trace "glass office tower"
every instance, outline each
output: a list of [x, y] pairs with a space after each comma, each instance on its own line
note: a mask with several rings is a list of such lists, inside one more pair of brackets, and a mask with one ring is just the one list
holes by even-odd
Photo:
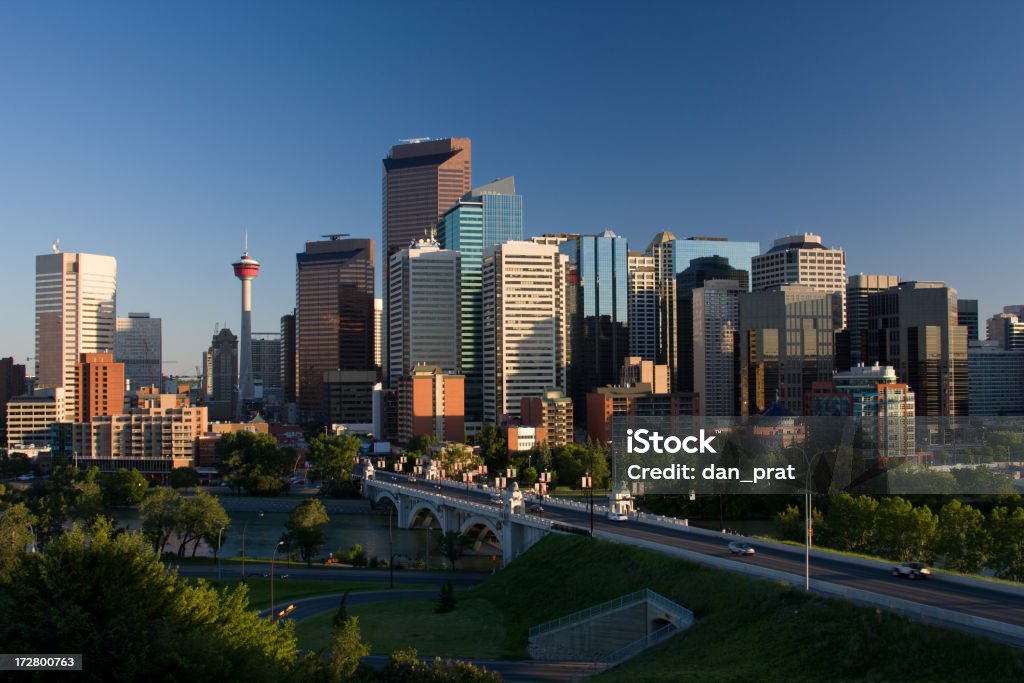
[[508, 177], [477, 188], [466, 194], [440, 219], [437, 240], [443, 249], [459, 251], [461, 255], [460, 276], [460, 327], [459, 350], [461, 371], [465, 378], [465, 405], [467, 430], [472, 431], [482, 423], [483, 384], [482, 373], [482, 299], [481, 278], [482, 258], [485, 249], [511, 241], [522, 240], [522, 196], [516, 194], [514, 177]]
[[581, 418], [585, 415], [586, 395], [599, 387], [618, 384], [623, 362], [629, 351], [628, 308], [628, 241], [609, 230], [599, 235], [576, 236], [560, 244], [559, 251], [569, 257], [571, 273], [568, 293], [570, 322], [571, 354], [569, 373], [569, 395], [573, 398], [575, 414]]

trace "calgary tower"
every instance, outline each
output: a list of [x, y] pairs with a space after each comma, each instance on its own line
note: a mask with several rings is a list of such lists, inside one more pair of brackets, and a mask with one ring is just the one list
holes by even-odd
[[234, 274], [241, 282], [242, 305], [241, 320], [241, 334], [239, 354], [239, 404], [237, 408], [238, 415], [242, 415], [245, 402], [254, 398], [254, 384], [252, 362], [251, 319], [251, 282], [259, 275], [260, 263], [248, 255], [247, 238], [244, 252], [240, 260], [233, 264]]

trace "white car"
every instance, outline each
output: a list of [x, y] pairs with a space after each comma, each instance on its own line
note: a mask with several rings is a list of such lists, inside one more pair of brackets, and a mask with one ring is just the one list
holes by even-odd
[[753, 555], [757, 552], [753, 547], [746, 543], [733, 541], [728, 544], [729, 551], [738, 555]]

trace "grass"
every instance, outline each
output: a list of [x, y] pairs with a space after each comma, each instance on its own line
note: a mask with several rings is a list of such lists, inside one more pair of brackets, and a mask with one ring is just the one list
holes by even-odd
[[[349, 615], [358, 617], [363, 639], [371, 645], [372, 652], [386, 654], [400, 649], [415, 647], [420, 655], [471, 658], [500, 658], [506, 655], [502, 614], [489, 600], [478, 599], [459, 599], [455, 611], [444, 614], [435, 613], [436, 600], [364, 603], [348, 606]], [[317, 650], [329, 648], [335, 611], [331, 610], [305, 620], [297, 625], [299, 648]]]
[[[276, 577], [274, 583], [274, 597], [275, 603], [326, 594], [341, 593], [347, 590], [357, 591], [388, 590], [386, 578], [383, 582], [306, 580]], [[255, 609], [267, 609], [270, 605], [270, 578], [250, 577], [247, 581], [249, 589], [249, 603]], [[224, 587], [233, 588], [240, 583], [240, 579], [204, 579], [209, 584], [218, 588]], [[414, 586], [402, 585], [403, 589], [414, 588]]]
[[477, 598], [488, 601], [504, 615], [506, 655], [526, 657], [528, 627], [642, 588], [650, 588], [694, 611], [698, 621], [689, 631], [596, 678], [600, 681], [723, 681], [770, 680], [801, 681], [1024, 680], [1024, 651], [981, 638], [918, 624], [890, 614], [834, 600], [811, 597], [791, 587], [703, 567], [641, 549], [581, 537], [549, 536], [487, 582], [463, 594], [462, 603]]

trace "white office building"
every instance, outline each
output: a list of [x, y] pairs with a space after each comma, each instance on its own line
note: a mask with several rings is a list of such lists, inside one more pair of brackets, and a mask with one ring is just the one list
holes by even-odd
[[518, 241], [512, 241], [486, 249], [484, 256], [482, 275], [483, 301], [483, 418], [485, 422], [497, 422], [504, 415], [519, 417], [521, 398], [545, 395], [547, 391], [565, 388], [568, 354], [568, 319], [566, 288], [568, 273], [568, 256], [561, 254], [555, 245]]
[[65, 397], [63, 421], [72, 421], [77, 400], [77, 376], [76, 365], [82, 353], [113, 353], [115, 347], [117, 266], [114, 257], [81, 253], [56, 253], [36, 256], [36, 322], [35, 355], [37, 386], [41, 388], [63, 388]]

